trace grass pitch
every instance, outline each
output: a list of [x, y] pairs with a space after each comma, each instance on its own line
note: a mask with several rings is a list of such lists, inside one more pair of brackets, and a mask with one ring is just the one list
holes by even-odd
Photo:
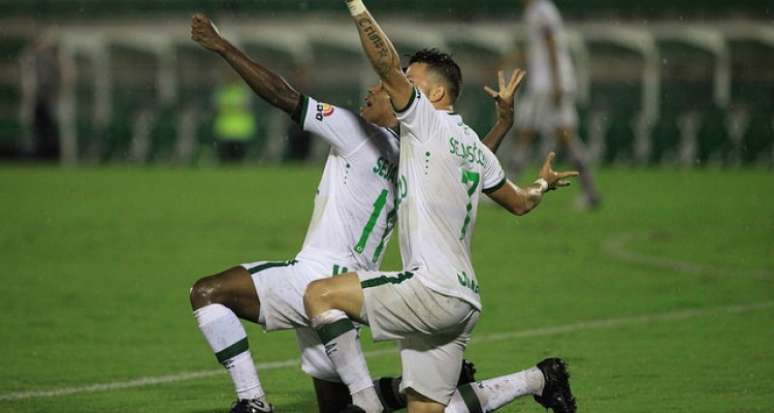
[[[672, 171], [602, 170], [598, 179], [606, 199], [602, 210], [590, 214], [572, 209], [576, 188], [549, 194], [537, 211], [517, 219], [489, 204], [480, 209], [473, 252], [485, 307], [467, 356], [477, 364], [479, 379], [527, 368], [546, 356], [561, 355], [569, 361], [581, 412], [671, 412], [774, 413], [774, 185], [769, 171]], [[0, 251], [2, 290], [0, 311], [0, 412], [225, 412], [234, 396], [227, 374], [219, 367], [192, 319], [187, 294], [193, 280], [244, 261], [292, 258], [304, 238], [320, 168], [234, 169], [67, 169], [3, 166], [0, 170]], [[314, 412], [312, 385], [294, 362], [298, 352], [291, 332], [264, 334], [258, 326], [247, 325], [251, 346], [265, 389], [278, 412]], [[374, 344], [366, 337], [364, 341], [373, 375], [395, 374], [400, 370], [393, 343]], [[506, 407], [503, 412], [541, 412], [537, 404], [526, 398]], [[384, 269], [398, 269], [397, 237], [393, 238]]]

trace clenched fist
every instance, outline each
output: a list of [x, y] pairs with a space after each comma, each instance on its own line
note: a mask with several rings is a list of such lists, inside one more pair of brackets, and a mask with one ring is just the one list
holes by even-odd
[[200, 13], [198, 13], [192, 16], [191, 31], [191, 38], [196, 42], [205, 48], [217, 52], [223, 50], [225, 43], [217, 28], [207, 16]]

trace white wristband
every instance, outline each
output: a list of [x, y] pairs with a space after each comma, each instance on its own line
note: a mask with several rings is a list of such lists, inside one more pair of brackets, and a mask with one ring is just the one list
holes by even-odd
[[547, 182], [544, 178], [538, 178], [534, 183], [534, 184], [538, 184], [540, 186], [541, 192], [545, 193], [547, 190], [549, 186]]
[[347, 0], [346, 3], [352, 16], [356, 16], [361, 14], [367, 11], [366, 7], [365, 6], [362, 1], [363, 0]]

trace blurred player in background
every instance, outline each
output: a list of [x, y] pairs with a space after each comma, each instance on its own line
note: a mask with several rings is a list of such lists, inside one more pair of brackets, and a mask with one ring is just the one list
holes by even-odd
[[40, 159], [59, 160], [61, 150], [60, 137], [60, 128], [58, 116], [60, 95], [64, 84], [73, 81], [72, 70], [62, 56], [61, 48], [52, 36], [42, 36], [33, 43], [24, 53], [21, 59], [21, 81], [22, 101], [20, 105], [22, 121], [26, 128], [32, 132], [32, 141], [23, 141], [23, 147], [24, 155], [31, 155]]
[[527, 93], [520, 106], [518, 124], [520, 137], [514, 155], [514, 175], [518, 175], [530, 159], [530, 145], [538, 133], [544, 138], [553, 138], [554, 142], [566, 149], [571, 162], [580, 173], [581, 186], [584, 193], [582, 205], [591, 209], [599, 206], [601, 200], [588, 165], [588, 155], [584, 145], [577, 135], [578, 117], [575, 102], [576, 80], [572, 61], [562, 34], [563, 23], [558, 10], [551, 0], [521, 0], [525, 7], [525, 20], [527, 31], [527, 61], [529, 74]]
[[[261, 324], [267, 331], [295, 329], [300, 350], [303, 370], [313, 377], [320, 412], [338, 412], [351, 401], [347, 387], [341, 384], [337, 373], [315, 331], [310, 328], [303, 306], [303, 292], [310, 281], [355, 270], [378, 270], [396, 220], [395, 202], [398, 149], [397, 122], [382, 84], [370, 88], [360, 114], [315, 100], [298, 92], [281, 77], [248, 58], [243, 52], [221, 37], [210, 20], [205, 15], [195, 15], [192, 20], [192, 38], [202, 46], [221, 55], [259, 96], [275, 107], [285, 112], [306, 131], [312, 132], [330, 144], [331, 148], [315, 200], [314, 213], [302, 249], [292, 261], [262, 261], [241, 265], [199, 280], [193, 285], [190, 298], [197, 324], [220, 362], [226, 367], [236, 388], [238, 400], [232, 408], [233, 413], [272, 412], [257, 374], [241, 319]], [[496, 100], [498, 121], [483, 143], [495, 148], [513, 125], [513, 95], [524, 73], [516, 70], [508, 85], [500, 72], [500, 91], [486, 90]], [[382, 378], [376, 384], [386, 408], [401, 408], [406, 406], [405, 398], [398, 391], [400, 379]], [[472, 370], [458, 377], [459, 384], [473, 381]], [[493, 386], [512, 379], [511, 375], [485, 382]], [[498, 397], [512, 400], [512, 391], [506, 386]]]

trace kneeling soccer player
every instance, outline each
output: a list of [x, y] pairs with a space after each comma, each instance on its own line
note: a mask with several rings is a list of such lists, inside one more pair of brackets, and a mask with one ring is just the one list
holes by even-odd
[[[550, 167], [555, 154], [549, 155], [535, 184], [525, 189], [518, 188], [507, 180], [497, 159], [453, 110], [461, 85], [461, 70], [449, 55], [429, 49], [415, 55], [404, 74], [396, 50], [360, 0], [347, 0], [365, 52], [383, 83], [400, 122], [401, 131], [397, 205], [401, 252], [404, 268], [401, 272], [358, 271], [310, 282], [304, 297], [306, 311], [341, 379], [349, 387], [354, 403], [352, 411], [379, 412], [383, 410], [375, 391], [351, 319], [369, 324], [375, 340], [399, 340], [403, 379], [401, 389], [406, 392], [409, 411], [413, 413], [438, 412], [456, 408], [465, 398], [456, 387], [459, 365], [481, 310], [479, 286], [470, 258], [470, 248], [480, 196], [483, 192], [514, 214], [523, 215], [538, 205], [546, 191], [567, 185], [566, 178], [577, 176], [577, 172], [556, 173]], [[532, 389], [540, 403], [558, 413], [574, 413], [576, 409], [564, 363], [556, 359], [548, 359], [524, 375], [534, 377]]]

